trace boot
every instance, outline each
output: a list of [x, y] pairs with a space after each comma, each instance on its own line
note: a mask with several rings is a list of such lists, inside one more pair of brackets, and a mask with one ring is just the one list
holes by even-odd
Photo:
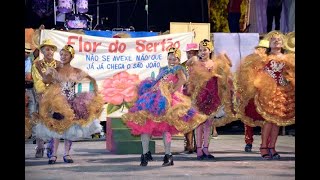
[[141, 154], [141, 158], [140, 159], [141, 161], [140, 166], [147, 166], [148, 162], [145, 154]]
[[173, 160], [173, 156], [168, 154], [165, 154], [164, 159], [163, 158], [164, 164], [163, 162], [162, 166], [173, 166], [174, 165]]
[[150, 151], [148, 151], [145, 155], [147, 161], [153, 161], [153, 158]]
[[252, 144], [246, 144], [245, 148], [245, 152], [252, 152]]

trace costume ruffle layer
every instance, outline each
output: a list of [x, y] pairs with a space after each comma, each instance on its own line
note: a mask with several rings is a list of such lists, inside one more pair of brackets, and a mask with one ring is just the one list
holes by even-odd
[[[61, 92], [59, 84], [55, 84], [50, 86], [43, 96], [39, 104], [39, 117], [38, 121], [44, 125], [52, 131], [62, 134], [68, 129], [72, 126], [77, 125], [84, 127], [91, 123], [94, 119], [98, 119], [102, 111], [103, 105], [103, 101], [101, 97], [95, 95], [91, 92], [86, 92], [77, 94], [75, 98], [71, 101], [66, 98]], [[59, 120], [52, 118], [52, 112], [61, 113], [64, 117], [63, 119]]]
[[149, 134], [153, 136], [162, 136], [163, 132], [168, 132], [172, 135], [180, 133], [179, 132], [174, 126], [170, 126], [167, 122], [155, 122], [149, 119], [147, 120], [146, 120], [144, 125], [141, 125], [137, 124], [132, 121], [128, 121], [126, 125], [131, 129], [131, 133], [134, 135]]
[[[274, 56], [269, 56], [264, 59], [257, 55], [249, 55], [245, 60], [237, 74], [238, 78], [238, 91], [241, 96], [238, 111], [239, 117], [244, 123], [250, 126], [262, 126], [266, 122], [271, 122], [276, 124], [279, 126], [287, 126], [295, 123], [295, 84], [294, 61], [294, 55], [284, 55], [284, 58], [280, 59]], [[285, 64], [282, 74], [287, 84], [283, 86], [278, 84], [277, 81], [270, 76], [267, 71], [260, 71], [272, 60], [280, 64]]]
[[199, 62], [195, 63], [192, 67], [192, 72], [190, 76], [188, 87], [188, 94], [192, 94], [191, 96], [194, 104], [198, 107], [199, 111], [209, 116], [210, 119], [213, 119], [213, 124], [217, 127], [223, 126], [233, 121], [237, 120], [236, 113], [234, 110], [233, 99], [232, 97], [233, 93], [233, 87], [230, 69], [230, 65], [224, 56], [220, 55], [222, 56], [214, 57], [213, 61], [215, 64], [212, 69], [209, 69], [200, 65]]
[[47, 128], [47, 126], [42, 123], [39, 123], [35, 126], [36, 130], [37, 137], [38, 137], [46, 141], [46, 140], [50, 140], [52, 138], [56, 138], [60, 139], [60, 138], [64, 139], [73, 140], [78, 140], [82, 138], [89, 138], [92, 134], [99, 133], [101, 132], [102, 128], [98, 119], [95, 119], [90, 123], [84, 126], [82, 126], [78, 124], [74, 124], [67, 129], [61, 134], [51, 130], [52, 129]]
[[[122, 116], [123, 121], [131, 128], [133, 134], [137, 135], [143, 133], [147, 133], [152, 135], [157, 136], [161, 135], [163, 131], [168, 131], [173, 134], [177, 134], [179, 132], [186, 133], [191, 131], [206, 120], [207, 116], [197, 113], [191, 106], [191, 102], [189, 98], [181, 93], [180, 92], [170, 93], [169, 90], [170, 83], [163, 81], [159, 83], [158, 89], [148, 92], [139, 97], [134, 106], [127, 113]], [[147, 102], [156, 102], [156, 108], [154, 104], [145, 103], [145, 99], [148, 98]], [[163, 103], [159, 103], [159, 99], [165, 100]], [[149, 96], [143, 96], [146, 94]], [[155, 107], [157, 111], [154, 111]]]

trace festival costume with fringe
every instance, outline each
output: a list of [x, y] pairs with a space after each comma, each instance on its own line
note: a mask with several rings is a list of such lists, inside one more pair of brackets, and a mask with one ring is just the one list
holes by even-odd
[[178, 82], [178, 77], [177, 72], [182, 71], [186, 74], [185, 70], [182, 66], [178, 65], [173, 67], [166, 66], [161, 68], [159, 74], [156, 79], [147, 79], [141, 82], [139, 86], [139, 97], [132, 108], [128, 109], [130, 111], [122, 116], [123, 121], [131, 128], [131, 133], [135, 135], [148, 134], [155, 136], [161, 136], [164, 132], [168, 132], [173, 135], [180, 132], [185, 133], [189, 132], [205, 121], [207, 117], [204, 115], [198, 113], [195, 109], [191, 107], [191, 103], [190, 98], [182, 94], [182, 88], [171, 94], [169, 90], [173, 88], [174, 84]]
[[[74, 140], [81, 138], [88, 137], [93, 134], [101, 132], [102, 128], [98, 119], [102, 111], [103, 101], [101, 97], [92, 92], [87, 92], [75, 93], [75, 84], [86, 77], [86, 73], [76, 71], [66, 75], [58, 74], [55, 69], [51, 69], [57, 82], [50, 85], [44, 93], [39, 105], [39, 123], [36, 127], [36, 132], [38, 136], [44, 139], [59, 138]], [[56, 112], [64, 117], [60, 120], [53, 117]]]
[[190, 75], [188, 87], [188, 92], [191, 96], [193, 103], [198, 109], [202, 113], [208, 115], [208, 118], [213, 120], [213, 124], [217, 127], [223, 126], [231, 122], [236, 120], [236, 112], [234, 111], [233, 98], [232, 100], [233, 92], [233, 84], [231, 75], [230, 70], [230, 66], [229, 62], [224, 55], [220, 55], [215, 57], [207, 62], [203, 62], [199, 60], [195, 60], [189, 67]]
[[279, 57], [275, 55], [261, 56], [255, 54], [251, 54], [245, 58], [240, 68], [237, 73], [238, 79], [238, 91], [240, 95], [239, 112], [240, 119], [246, 124], [253, 127], [258, 126], [263, 126], [265, 122], [270, 122], [275, 124], [278, 126], [287, 126], [295, 123], [295, 77], [294, 54], [285, 54]]

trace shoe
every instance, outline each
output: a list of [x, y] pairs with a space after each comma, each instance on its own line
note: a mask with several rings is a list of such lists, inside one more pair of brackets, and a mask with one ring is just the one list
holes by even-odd
[[[280, 159], [280, 155], [275, 151], [275, 148], [269, 148], [269, 152], [270, 154], [272, 159], [279, 160]], [[272, 152], [273, 151], [276, 153], [272, 154]]]
[[36, 152], [35, 157], [38, 158], [42, 158], [44, 155], [44, 148], [36, 148]]
[[148, 162], [146, 155], [147, 156], [146, 154], [141, 154], [140, 162], [141, 160], [140, 166], [147, 166]]
[[[260, 151], [262, 159], [265, 160], [270, 160], [271, 158], [271, 157], [270, 153], [269, 148], [265, 147], [260, 147]], [[264, 154], [263, 155], [262, 150], [263, 150], [266, 149], [268, 150], [268, 153]]]
[[146, 160], [149, 161], [153, 161], [153, 158], [150, 151], [149, 151], [144, 155], [146, 156]]
[[165, 154], [164, 159], [163, 158], [164, 164], [163, 162], [162, 166], [173, 166], [174, 165], [173, 160], [173, 156], [168, 154]]
[[[70, 155], [67, 155], [63, 156], [63, 158], [64, 162], [69, 163], [73, 163], [74, 161], [72, 159]], [[70, 158], [65, 158], [68, 157]]]
[[[210, 154], [205, 154], [203, 150], [202, 150], [204, 158], [207, 159], [214, 159], [215, 157], [209, 153]], [[207, 148], [208, 150], [208, 147], [204, 147], [202, 148]]]
[[51, 156], [51, 158], [54, 157], [56, 158], [54, 160], [50, 159], [49, 158], [48, 164], [55, 164], [56, 160], [57, 160], [57, 156]]
[[252, 152], [252, 144], [246, 144], [245, 148], [245, 152]]
[[205, 156], [201, 148], [203, 147], [197, 147], [197, 149], [201, 149], [202, 155], [200, 156], [199, 157], [197, 152], [196, 151], [197, 155], [197, 160], [202, 160], [206, 157]]

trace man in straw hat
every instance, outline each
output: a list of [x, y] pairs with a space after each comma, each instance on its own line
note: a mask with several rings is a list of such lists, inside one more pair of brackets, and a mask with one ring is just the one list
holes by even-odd
[[[48, 39], [45, 39], [39, 47], [40, 51], [44, 55], [43, 59], [39, 60], [39, 59], [35, 60], [32, 66], [32, 75], [34, 82], [34, 87], [38, 96], [38, 101], [40, 100], [42, 95], [50, 84], [51, 80], [50, 76], [44, 76], [47, 70], [47, 68], [51, 67], [55, 68], [59, 66], [60, 64], [61, 63], [53, 58], [54, 54], [54, 53], [57, 49], [57, 46], [53, 44], [52, 40]], [[36, 138], [36, 142], [37, 144], [35, 158], [39, 158], [43, 157], [44, 151], [44, 142], [41, 138]], [[50, 150], [51, 142], [48, 145], [47, 152], [47, 156], [49, 157], [51, 153], [51, 148]], [[39, 117], [34, 117], [37, 118]]]
[[[252, 145], [254, 140], [253, 138], [254, 132], [254, 128], [246, 124], [244, 124], [245, 132], [245, 144], [246, 142], [245, 149], [244, 147], [245, 152], [251, 152], [252, 150]], [[255, 48], [255, 49], [254, 53], [262, 57], [267, 55], [266, 52], [269, 47], [269, 41], [264, 39], [260, 40], [258, 45]]]

